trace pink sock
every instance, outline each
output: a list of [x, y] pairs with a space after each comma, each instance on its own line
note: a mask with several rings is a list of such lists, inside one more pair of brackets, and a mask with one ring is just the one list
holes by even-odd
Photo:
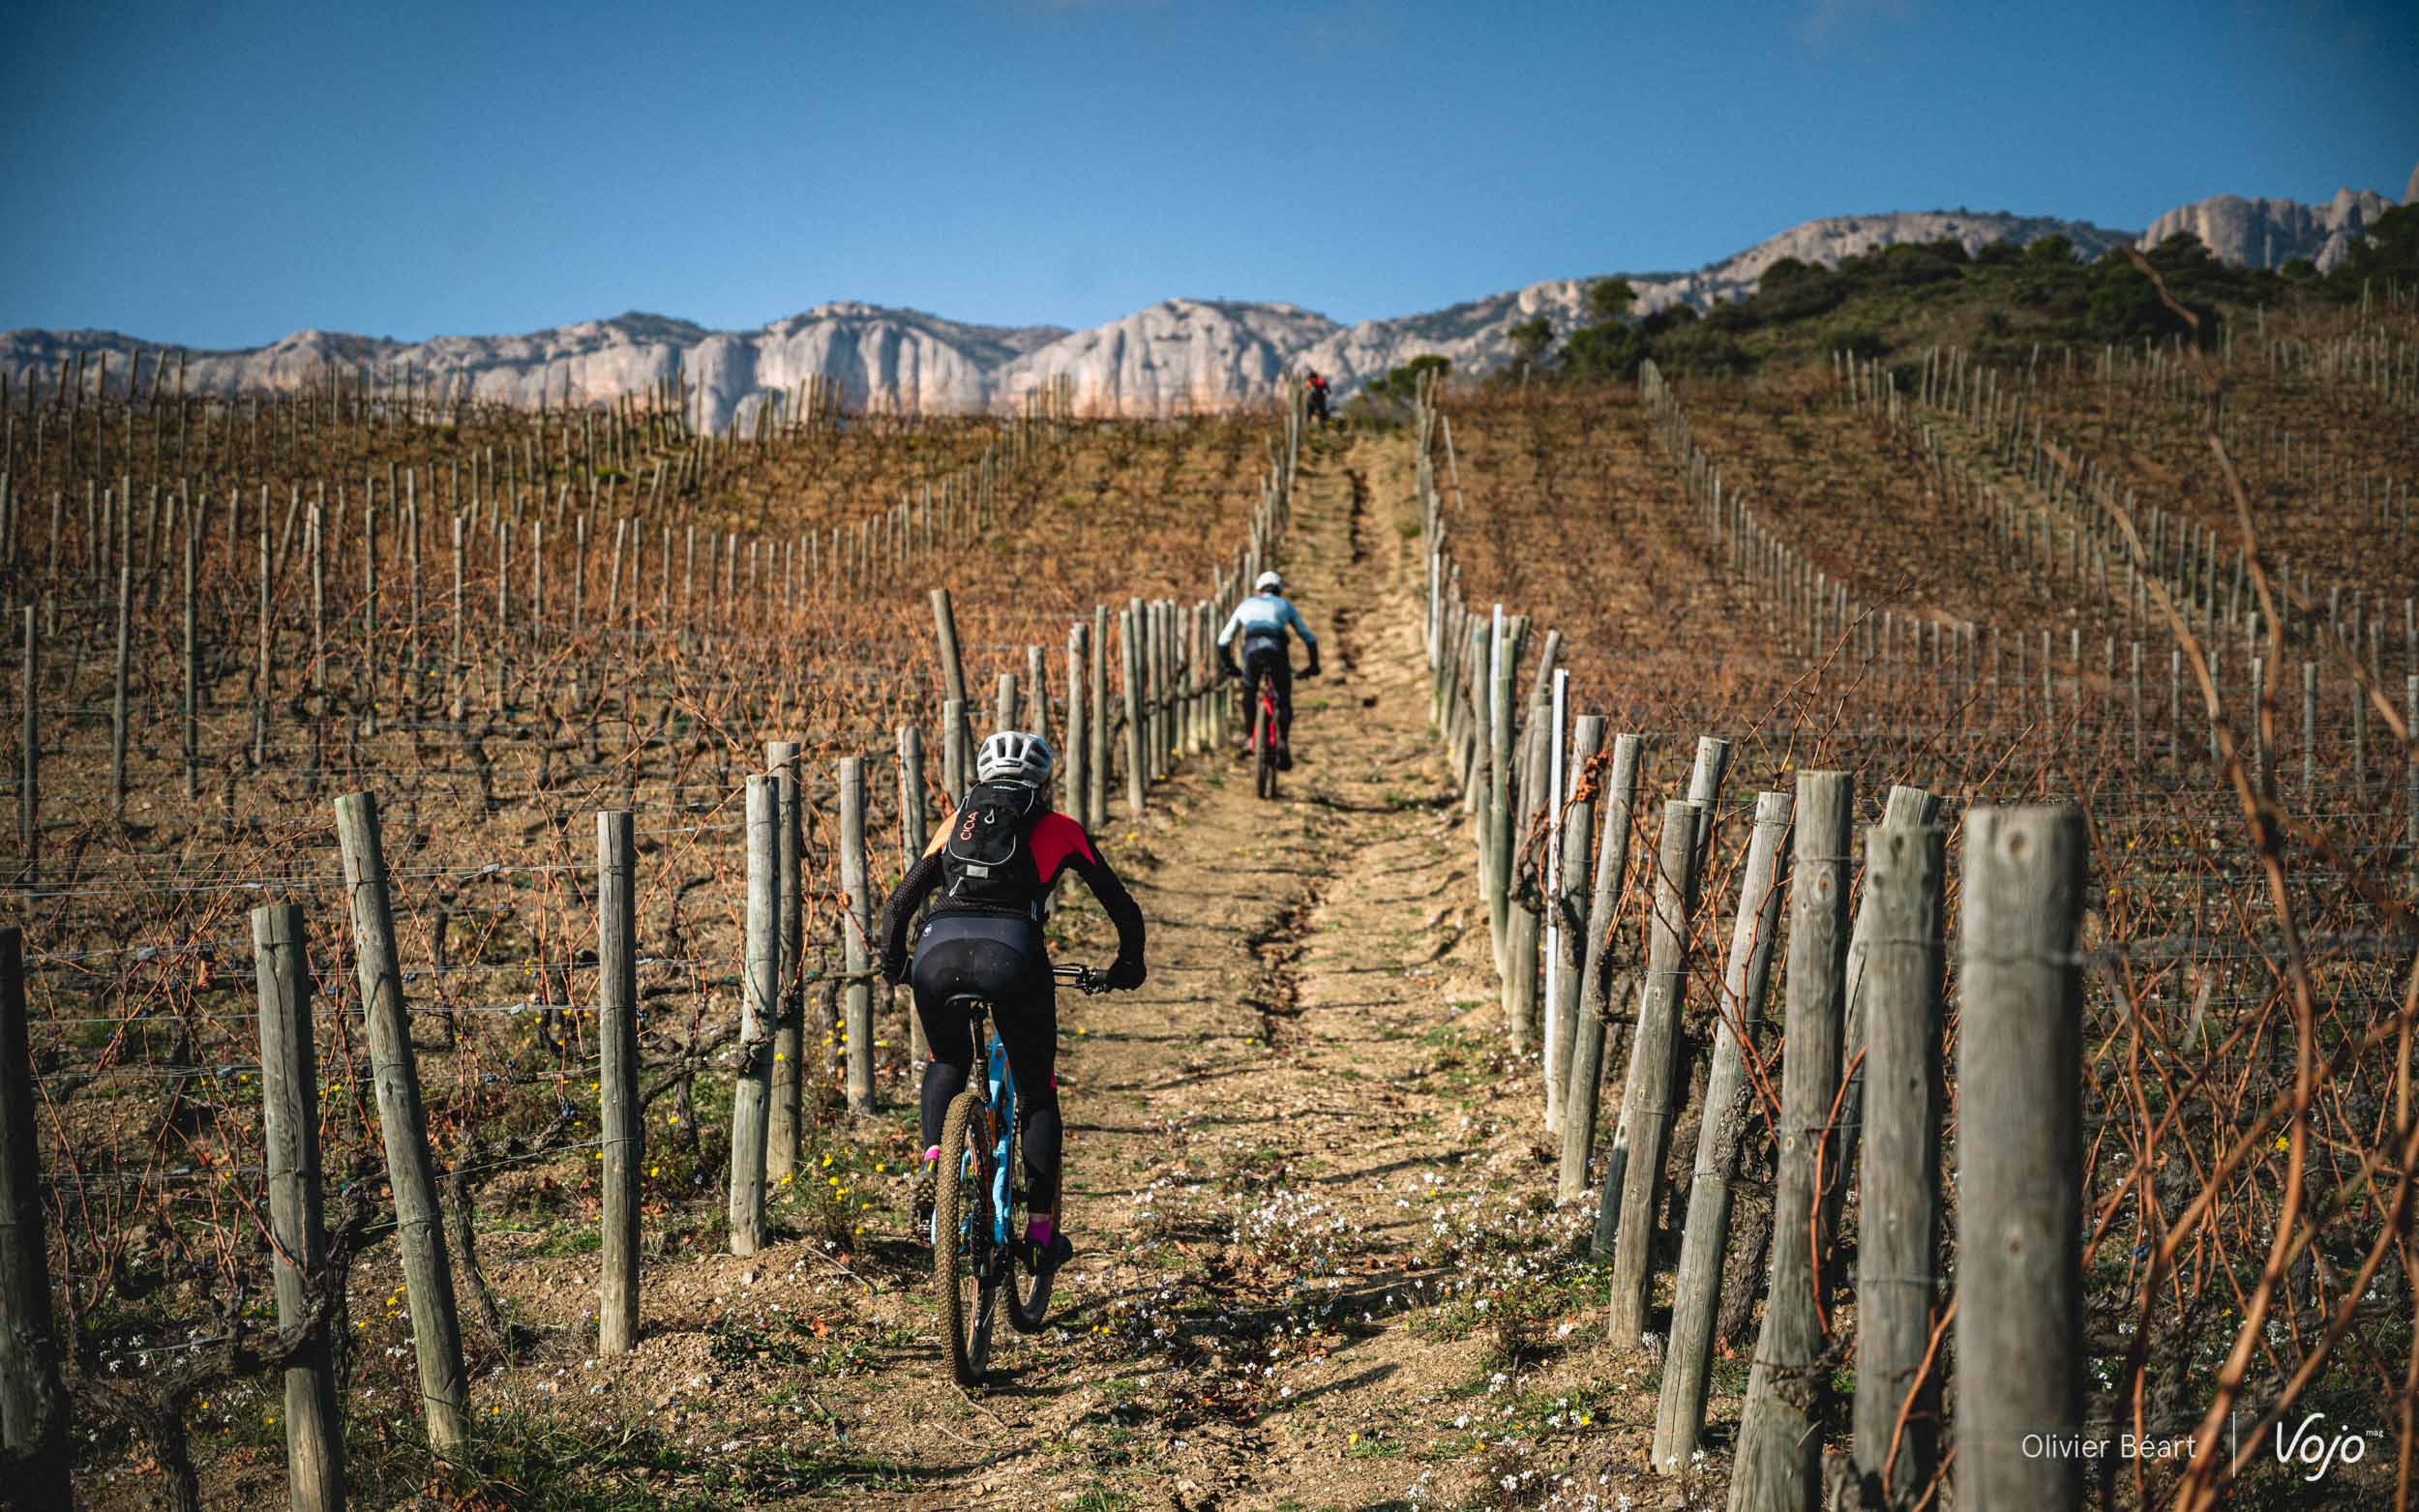
[[1055, 1219], [1045, 1216], [1035, 1216], [1029, 1220], [1027, 1238], [1034, 1246], [1045, 1247], [1051, 1242], [1055, 1231]]
[[941, 1146], [936, 1145], [928, 1148], [924, 1153], [923, 1159], [928, 1163], [937, 1161], [941, 1154]]

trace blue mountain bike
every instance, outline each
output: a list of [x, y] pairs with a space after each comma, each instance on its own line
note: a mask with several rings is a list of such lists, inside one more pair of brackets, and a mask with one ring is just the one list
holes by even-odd
[[[968, 1012], [977, 1062], [987, 1065], [980, 1090], [971, 1087], [952, 1102], [944, 1117], [933, 1214], [934, 1276], [952, 1371], [961, 1386], [979, 1385], [986, 1367], [1000, 1291], [1006, 1290], [1010, 1322], [1021, 1333], [1038, 1332], [1045, 1319], [1054, 1273], [1040, 1268], [1020, 1238], [1028, 1205], [1017, 1117], [1017, 1092], [1003, 1047], [989, 1031], [990, 1000], [968, 993], [950, 1001]], [[1106, 981], [1087, 966], [1059, 966], [1053, 974], [1090, 995], [1107, 991]]]

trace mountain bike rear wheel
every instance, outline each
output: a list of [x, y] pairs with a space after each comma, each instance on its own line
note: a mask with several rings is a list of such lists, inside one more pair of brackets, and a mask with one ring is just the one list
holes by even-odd
[[979, 1094], [968, 1090], [952, 1102], [944, 1119], [936, 1184], [934, 1279], [941, 1320], [952, 1372], [961, 1386], [978, 1386], [986, 1365], [995, 1319], [998, 1285], [1010, 1260], [996, 1242], [992, 1198], [993, 1149], [986, 1108]]
[[1277, 771], [1273, 751], [1275, 734], [1272, 713], [1264, 702], [1257, 711], [1254, 736], [1256, 795], [1263, 799], [1274, 799], [1277, 794]]

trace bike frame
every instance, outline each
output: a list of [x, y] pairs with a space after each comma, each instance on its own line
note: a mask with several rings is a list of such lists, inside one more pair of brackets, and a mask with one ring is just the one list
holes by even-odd
[[[992, 1167], [990, 1188], [993, 1238], [998, 1253], [1004, 1253], [1012, 1238], [1011, 1195], [1015, 1173], [1011, 1162], [1019, 1095], [1003, 1045], [991, 1019], [998, 1007], [988, 1003], [980, 1033], [987, 1047], [983, 1114], [990, 1142]], [[1103, 990], [1089, 970], [1079, 967], [1059, 967], [1053, 973], [1090, 995]], [[971, 1152], [961, 1155], [961, 1175], [965, 1174], [962, 1163], [972, 1159]]]
[[1016, 1125], [1016, 1089], [1003, 1046], [996, 1032], [988, 1032], [989, 1051], [986, 1080], [986, 1115], [992, 1140], [991, 1206], [995, 1244], [1003, 1248], [1010, 1242], [1010, 1185], [1014, 1177], [1010, 1168], [1011, 1145]]

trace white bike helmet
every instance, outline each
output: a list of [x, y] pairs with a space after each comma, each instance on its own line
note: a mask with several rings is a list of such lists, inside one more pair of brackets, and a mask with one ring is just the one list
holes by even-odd
[[1284, 585], [1281, 576], [1272, 570], [1260, 575], [1255, 583], [1255, 592], [1282, 594]]
[[978, 782], [1012, 781], [1038, 788], [1049, 781], [1055, 768], [1055, 756], [1046, 740], [1037, 734], [1022, 731], [1002, 730], [986, 737], [979, 750], [975, 768]]

